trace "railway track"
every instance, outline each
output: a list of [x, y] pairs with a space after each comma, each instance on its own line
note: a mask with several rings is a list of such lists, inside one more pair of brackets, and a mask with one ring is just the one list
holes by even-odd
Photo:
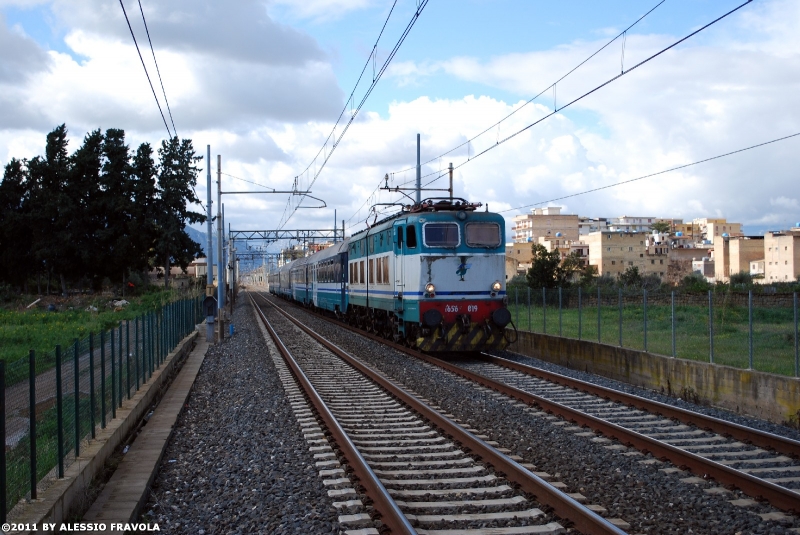
[[767, 501], [776, 508], [789, 512], [800, 512], [800, 442], [622, 392], [545, 371], [484, 353], [477, 359], [448, 362], [410, 349], [370, 333], [344, 326], [358, 333], [496, 391], [582, 426], [587, 433], [599, 433], [661, 459], [671, 461], [676, 467], [689, 469], [695, 474], [694, 479], [686, 478], [687, 483], [705, 483], [710, 479], [723, 485], [706, 490], [711, 493], [725, 493], [727, 488], [737, 488], [753, 498]]
[[[610, 522], [555, 488], [469, 429], [430, 405], [420, 396], [408, 391], [323, 339], [279, 309], [264, 302], [263, 310], [253, 299], [254, 306], [287, 364], [307, 395], [333, 443], [320, 436], [314, 437], [318, 445], [313, 446], [321, 473], [334, 496], [357, 497], [355, 490], [339, 487], [357, 484], [379, 515], [364, 512], [343, 516], [342, 520], [370, 525], [376, 515], [393, 533], [450, 534], [490, 534], [564, 533], [574, 528], [584, 533], [625, 533]], [[355, 476], [355, 482], [344, 476], [349, 473]]]

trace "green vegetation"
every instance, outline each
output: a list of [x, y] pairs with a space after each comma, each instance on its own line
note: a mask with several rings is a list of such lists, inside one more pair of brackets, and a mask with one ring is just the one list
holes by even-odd
[[[20, 311], [0, 309], [0, 359], [10, 363], [26, 357], [32, 348], [39, 355], [53, 354], [56, 345], [62, 345], [65, 351], [75, 338], [82, 339], [91, 332], [96, 333], [116, 327], [120, 321], [129, 320], [148, 312], [158, 310], [165, 304], [188, 296], [183, 291], [158, 289], [137, 297], [129, 297], [130, 304], [119, 312], [108, 306], [109, 298], [96, 298], [82, 303], [79, 307], [56, 312], [38, 309]], [[97, 307], [98, 312], [90, 312], [85, 309], [89, 306]]]
[[[576, 289], [562, 291], [562, 306], [559, 312], [558, 290], [547, 290], [544, 308], [541, 290], [531, 290], [531, 303], [529, 307], [527, 288], [519, 288], [517, 294], [513, 289], [509, 292], [512, 317], [518, 329], [604, 343], [611, 345], [620, 345], [620, 310], [618, 292], [604, 292], [600, 312], [600, 334], [598, 338], [598, 312], [596, 292], [582, 292], [581, 305], [579, 309]], [[791, 306], [775, 307], [753, 306], [753, 342], [754, 370], [793, 376], [795, 372], [794, 343], [795, 339], [793, 310]], [[713, 324], [714, 363], [742, 368], [749, 368], [749, 327], [747, 306], [736, 306], [725, 303], [724, 295], [718, 295], [714, 305]], [[711, 352], [708, 305], [699, 304], [675, 304], [675, 355], [680, 358], [709, 362]], [[668, 293], [648, 296], [647, 319], [647, 350], [656, 354], [672, 356], [672, 316]], [[643, 295], [627, 293], [623, 295], [621, 334], [623, 347], [640, 350], [645, 349], [645, 340]], [[702, 302], [704, 296], [698, 295], [694, 300]], [[515, 295], [518, 295], [519, 304], [515, 305]]]

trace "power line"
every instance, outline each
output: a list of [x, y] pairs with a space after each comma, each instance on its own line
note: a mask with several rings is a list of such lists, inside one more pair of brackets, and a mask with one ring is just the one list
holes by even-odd
[[545, 204], [590, 193], [619, 186], [686, 168], [746, 151], [764, 146], [781, 141], [800, 136], [800, 132], [792, 134], [747, 147], [693, 162], [635, 178], [580, 192], [532, 204], [507, 209], [496, 212], [502, 213]]
[[235, 176], [224, 172], [220, 172], [221, 175], [224, 175], [229, 177], [235, 179], [248, 183], [267, 189], [275, 190], [276, 189], [250, 180]]
[[146, 75], [149, 84], [155, 99], [165, 127], [167, 130], [169, 139], [173, 137], [170, 131], [152, 83], [137, 42], [128, 17], [122, 0], [119, 0], [121, 6], [138, 54]]
[[[628, 74], [634, 70], [659, 56], [704, 30], [713, 25], [752, 2], [752, 0], [747, 0], [742, 4], [696, 30], [636, 64], [632, 67], [622, 72], [576, 98], [559, 108], [554, 107], [553, 111], [545, 116], [522, 128], [478, 153], [460, 164], [454, 167], [454, 169], [460, 168], [486, 153], [503, 144], [556, 114], [562, 110], [569, 107], [606, 86]], [[429, 183], [433, 183], [444, 175], [440, 175]], [[438, 172], [433, 172], [424, 176], [423, 178], [436, 174]]]
[[[455, 151], [467, 145], [507, 120], [541, 96], [546, 93], [555, 88], [555, 86], [581, 67], [614, 42], [621, 37], [625, 37], [628, 31], [630, 30], [664, 3], [667, 0], [661, 0], [657, 4], [609, 41], [554, 82], [524, 103], [524, 104], [476, 135], [444, 153], [421, 164], [426, 165]], [[415, 166], [397, 172], [407, 172], [415, 169]], [[400, 184], [404, 185], [413, 181]]]
[[[322, 147], [312, 161], [296, 179], [301, 175], [310, 171], [312, 166], [315, 166], [314, 175], [309, 184], [305, 189], [309, 189], [313, 185], [358, 114], [372, 92], [383, 75], [402, 44], [405, 40], [424, 9], [430, 0], [422, 0], [418, 2], [416, 10], [394, 46], [381, 66], [377, 69], [377, 46], [396, 4], [397, 0], [395, 0], [373, 48], [372, 52], [365, 65], [359, 78], [331, 132], [326, 139]], [[373, 79], [364, 96], [355, 109], [351, 109], [350, 116], [337, 138], [336, 129], [348, 108], [354, 103], [355, 91], [371, 61], [373, 65]], [[302, 195], [298, 204], [286, 218], [278, 228], [283, 227], [297, 210], [304, 197]], [[316, 169], [316, 163], [321, 153], [323, 157], [320, 167]], [[330, 151], [326, 152], [327, 144], [331, 141]]]
[[140, 0], [137, 0], [139, 5], [143, 21], [151, 51], [153, 57], [157, 72], [159, 80], [165, 100], [168, 111], [175, 136], [178, 137], [177, 131], [175, 127], [174, 122], [168, 102], [165, 90], [158, 65], [156, 59], [153, 47], [142, 6]]

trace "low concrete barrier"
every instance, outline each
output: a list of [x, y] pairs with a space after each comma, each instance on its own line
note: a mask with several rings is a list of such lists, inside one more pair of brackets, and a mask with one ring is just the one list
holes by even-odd
[[798, 427], [800, 415], [800, 379], [762, 372], [675, 358], [593, 342], [527, 332], [519, 332], [519, 339], [509, 350], [556, 364], [680, 397], [684, 399], [779, 423]]
[[156, 399], [159, 393], [166, 385], [178, 365], [183, 363], [184, 357], [193, 349], [198, 331], [194, 331], [184, 338], [166, 358], [162, 365], [130, 400], [124, 400], [121, 408], [116, 411], [117, 417], [111, 420], [104, 429], [98, 429], [95, 439], [90, 441], [87, 447], [81, 447], [81, 454], [69, 467], [65, 472], [65, 478], [57, 480], [33, 502], [24, 503], [21, 511], [12, 518], [14, 523], [42, 526], [43, 522], [60, 523], [83, 498], [88, 487], [103, 468], [105, 463], [118, 446], [128, 437]]

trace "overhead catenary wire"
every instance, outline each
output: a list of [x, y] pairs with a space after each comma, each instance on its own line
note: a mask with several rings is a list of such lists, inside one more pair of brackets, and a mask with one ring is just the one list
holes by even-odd
[[546, 204], [615, 187], [646, 179], [694, 166], [740, 153], [796, 137], [800, 136], [800, 132], [792, 134], [725, 153], [710, 157], [690, 163], [677, 166], [657, 172], [591, 189], [531, 204], [516, 207], [498, 211], [497, 213], [503, 213]]
[[[312, 161], [299, 175], [306, 173], [314, 166], [314, 174], [306, 189], [308, 189], [313, 185], [358, 114], [385, 72], [426, 6], [430, 0], [422, 0], [417, 3], [417, 8], [410, 20], [380, 68], [373, 68], [373, 79], [359, 103], [348, 119], [337, 138], [335, 134], [336, 128], [341, 121], [351, 102], [358, 86], [358, 81], [340, 115], [322, 147]], [[370, 62], [376, 65], [378, 43], [384, 31], [396, 3], [395, 1], [375, 44], [371, 55], [364, 67], [358, 80], [360, 81]], [[279, 229], [283, 227], [297, 210], [304, 197], [302, 196], [297, 205], [279, 226]], [[322, 153], [323, 157], [321, 164], [317, 167], [317, 160]], [[331, 146], [329, 151], [325, 151], [330, 140]]]
[[[661, 0], [654, 6], [635, 21], [574, 67], [551, 84], [511, 112], [493, 124], [467, 140], [438, 156], [424, 162], [420, 165], [426, 165], [437, 159], [448, 155], [466, 145], [469, 149], [469, 144], [485, 134], [513, 116], [521, 110], [552, 89], [555, 95], [555, 88], [557, 84], [565, 79], [621, 37], [625, 38], [627, 32], [662, 5], [667, 0]], [[398, 173], [414, 170], [417, 166], [413, 166], [397, 172]], [[414, 180], [400, 184], [406, 185]], [[497, 141], [499, 142], [499, 129]]]
[[[454, 167], [454, 169], [460, 168], [501, 145], [507, 142], [536, 125], [546, 120], [566, 108], [571, 106], [624, 76], [668, 51], [683, 42], [720, 21], [752, 2], [752, 0], [748, 0], [740, 5], [678, 40], [641, 61], [630, 68], [625, 70], [572, 100], [559, 108], [555, 109], [551, 112], [530, 124], [516, 131], [495, 144], [472, 156], [467, 160]], [[437, 173], [433, 172], [425, 175], [421, 178], [426, 178]], [[440, 175], [426, 185], [429, 185], [442, 177]]]
[[146, 33], [156, 69], [167, 109], [175, 136], [178, 137], [177, 131], [175, 127], [174, 121], [166, 94], [163, 82], [157, 62], [156, 57], [143, 10], [141, 0], [137, 0], [139, 5]]
[[[172, 139], [173, 135], [170, 130], [164, 115], [146, 66], [144, 61], [129, 19], [122, 0], [118, 0], [122, 8], [130, 33], [132, 37], [138, 54], [146, 75], [149, 84], [156, 102], [165, 127], [168, 133], [168, 137]], [[178, 137], [176, 133], [174, 137]]]

